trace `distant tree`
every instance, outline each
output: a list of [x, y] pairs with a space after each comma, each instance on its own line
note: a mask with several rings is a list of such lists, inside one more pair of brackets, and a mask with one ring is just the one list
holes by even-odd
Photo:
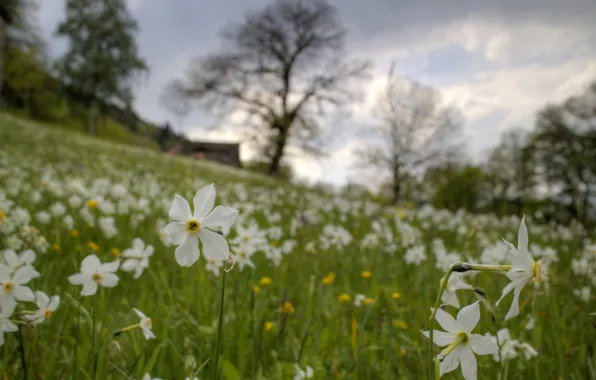
[[536, 130], [531, 143], [538, 177], [548, 189], [548, 195], [558, 202], [562, 201], [568, 203], [568, 211], [571, 217], [579, 219], [585, 226], [596, 191], [596, 81], [584, 93], [569, 98], [561, 105], [550, 105], [541, 110], [537, 115]]
[[13, 44], [10, 42], [19, 42], [23, 40], [29, 41], [32, 37], [31, 13], [35, 8], [35, 3], [31, 0], [3, 0], [0, 4], [0, 105], [2, 102], [2, 91], [5, 75], [5, 69], [7, 57], [7, 48]]
[[439, 186], [433, 196], [433, 205], [437, 207], [453, 210], [464, 209], [471, 212], [479, 211], [484, 206], [486, 206], [488, 200], [487, 193], [488, 189], [487, 176], [481, 167], [473, 166], [466, 166], [461, 168], [453, 167], [449, 167], [450, 174], [446, 179], [446, 181]]
[[279, 175], [280, 163], [288, 146], [292, 145], [304, 152], [319, 152], [316, 145], [317, 139], [329, 125], [322, 122], [322, 117], [328, 115], [331, 110], [350, 102], [359, 91], [352, 85], [356, 80], [364, 77], [369, 66], [367, 62], [350, 59], [344, 49], [345, 32], [338, 18], [337, 10], [325, 0], [279, 0], [259, 11], [248, 13], [242, 22], [233, 25], [223, 32], [225, 50], [205, 56], [192, 62], [185, 78], [173, 81], [167, 91], [173, 95], [168, 97], [178, 110], [186, 111], [192, 101], [222, 117], [236, 112], [247, 117], [244, 125], [249, 127], [252, 142], [257, 143], [269, 164], [268, 173], [274, 176]]
[[394, 205], [400, 200], [405, 179], [409, 176], [422, 173], [424, 169], [444, 160], [460, 146], [459, 137], [462, 120], [460, 113], [454, 109], [446, 107], [442, 104], [439, 92], [415, 82], [406, 81], [393, 76], [393, 66], [390, 70], [384, 91], [380, 93], [373, 114], [377, 121], [370, 132], [375, 140], [356, 152], [360, 159], [357, 165], [372, 168], [382, 173], [391, 182]]
[[172, 138], [174, 134], [172, 129], [169, 123], [168, 122], [161, 128], [160, 128], [157, 134], [156, 139], [162, 151], [166, 151], [167, 149], [167, 142]]
[[138, 74], [148, 71], [146, 63], [138, 54], [138, 50], [134, 35], [137, 29], [137, 23], [130, 15], [127, 9], [125, 0], [66, 0], [66, 20], [58, 25], [57, 34], [68, 39], [69, 49], [57, 65], [63, 80], [85, 98], [90, 104], [88, 125], [89, 133], [93, 135], [96, 133], [95, 122], [99, 100], [104, 101], [117, 101], [126, 106], [132, 102], [132, 84]]
[[533, 161], [531, 152], [532, 147], [529, 141], [529, 133], [521, 129], [512, 129], [502, 134], [500, 143], [492, 150], [485, 166], [488, 173], [492, 185], [491, 190], [493, 201], [503, 201], [512, 202], [517, 205], [517, 214], [523, 213], [524, 203], [528, 198], [533, 196], [533, 190], [535, 186]]
[[[246, 169], [254, 172], [263, 174], [267, 175], [269, 172], [269, 162], [264, 161], [260, 160], [253, 160], [246, 163], [243, 167]], [[290, 182], [294, 179], [294, 173], [291, 165], [287, 164], [282, 161], [279, 166], [277, 178], [283, 180]]]

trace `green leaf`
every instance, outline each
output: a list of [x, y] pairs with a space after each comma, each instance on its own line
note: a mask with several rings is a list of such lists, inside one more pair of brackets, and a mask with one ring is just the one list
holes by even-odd
[[144, 373], [151, 373], [153, 367], [158, 359], [161, 348], [166, 346], [168, 344], [164, 343], [159, 344], [161, 345], [156, 346], [151, 357], [149, 361], [145, 367]]
[[241, 378], [236, 368], [231, 362], [220, 356], [220, 361], [222, 364], [222, 370], [224, 379], [229, 380], [240, 380]]

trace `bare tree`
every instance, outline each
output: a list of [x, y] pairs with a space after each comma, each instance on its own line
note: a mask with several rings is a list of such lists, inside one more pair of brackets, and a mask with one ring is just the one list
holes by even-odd
[[323, 120], [331, 111], [352, 101], [358, 93], [353, 85], [355, 80], [365, 77], [369, 66], [368, 62], [347, 58], [344, 49], [345, 32], [338, 18], [337, 10], [325, 0], [279, 0], [259, 11], [247, 13], [241, 23], [234, 24], [223, 32], [225, 50], [192, 61], [184, 78], [175, 80], [168, 86], [167, 95], [169, 105], [182, 106], [178, 110], [187, 111], [193, 102], [221, 117], [242, 114], [252, 142], [257, 144], [269, 162], [269, 174], [274, 176], [278, 173], [280, 162], [288, 146], [292, 145], [304, 152], [318, 153], [317, 140], [328, 125]]
[[403, 80], [396, 77], [392, 65], [384, 91], [379, 94], [373, 115], [377, 121], [373, 128], [373, 134], [367, 129], [367, 137], [371, 137], [373, 141], [365, 147], [357, 151], [359, 158], [358, 165], [378, 171], [386, 175], [386, 179], [391, 183], [394, 204], [399, 202], [405, 180], [410, 176], [421, 174], [424, 170], [451, 155], [460, 153], [459, 132], [463, 121], [459, 112], [454, 109], [443, 106], [439, 92], [431, 88], [426, 87], [417, 82]]

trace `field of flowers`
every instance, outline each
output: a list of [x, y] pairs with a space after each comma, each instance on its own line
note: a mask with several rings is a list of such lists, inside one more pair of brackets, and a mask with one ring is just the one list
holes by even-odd
[[[596, 307], [592, 290], [596, 283], [596, 244], [586, 240], [580, 226], [538, 225], [532, 215], [501, 218], [453, 213], [428, 207], [399, 209], [381, 205], [360, 194], [323, 194], [211, 163], [186, 160], [128, 146], [114, 144], [0, 115], [0, 353], [0, 373], [3, 379], [212, 379], [215, 375], [227, 379], [435, 379], [434, 371], [443, 378], [490, 379], [596, 379]], [[435, 317], [432, 355], [429, 351], [429, 318], [433, 307]]]

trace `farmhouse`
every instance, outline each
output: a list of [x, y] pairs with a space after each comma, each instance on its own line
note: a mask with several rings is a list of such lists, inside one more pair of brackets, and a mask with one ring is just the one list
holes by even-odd
[[242, 167], [240, 159], [240, 143], [234, 143], [202, 142], [196, 141], [186, 141], [175, 144], [167, 153], [192, 157], [196, 159], [204, 159], [236, 167]]

